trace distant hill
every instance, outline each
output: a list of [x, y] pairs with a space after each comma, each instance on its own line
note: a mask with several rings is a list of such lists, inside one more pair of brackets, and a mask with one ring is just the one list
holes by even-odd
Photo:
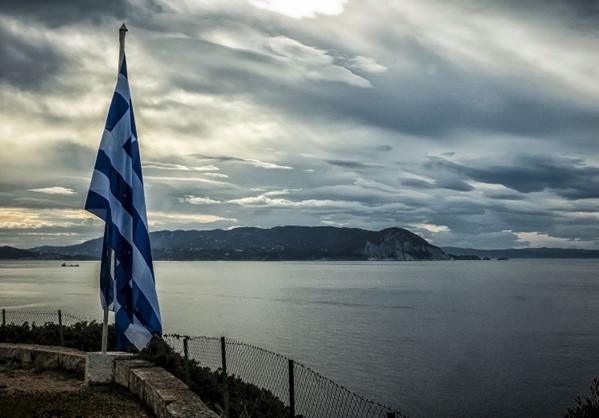
[[[188, 231], [160, 231], [151, 233], [150, 236], [154, 258], [158, 260], [346, 260], [449, 260], [450, 258], [444, 251], [411, 232], [400, 228], [390, 228], [379, 231], [371, 231], [353, 228], [282, 226], [268, 229], [243, 227], [230, 230]], [[29, 250], [42, 254], [57, 253], [74, 257], [91, 257], [100, 258], [102, 239], [94, 239], [81, 244], [65, 247], [38, 247]]]
[[39, 252], [35, 249], [25, 250], [3, 245], [0, 249], [0, 260], [89, 260], [99, 258], [83, 255], [75, 254], [71, 255], [57, 253], [61, 247], [52, 247], [56, 251], [45, 251]]
[[96, 238], [83, 243], [69, 246], [45, 246], [30, 248], [29, 251], [35, 252], [42, 258], [52, 257], [52, 255], [59, 255], [66, 259], [99, 259], [101, 254], [103, 238]]
[[[268, 229], [246, 227], [229, 230], [187, 231], [157, 231], [150, 234], [154, 259], [159, 260], [451, 260], [469, 260], [509, 258], [599, 258], [599, 250], [588, 250], [545, 248], [486, 250], [452, 247], [439, 248], [404, 228], [390, 228], [379, 231], [372, 231], [354, 228], [282, 226]], [[99, 259], [101, 253], [102, 237], [79, 244], [68, 246], [45, 246], [23, 250], [11, 247], [0, 247], [0, 259], [31, 259], [72, 260]]]
[[599, 258], [599, 250], [570, 249], [550, 248], [535, 248], [513, 249], [487, 250], [483, 250], [467, 248], [449, 247], [443, 247], [444, 251], [449, 254], [454, 254], [457, 256], [474, 255], [482, 258], [486, 257], [494, 259], [499, 258]]
[[0, 249], [0, 259], [11, 259], [15, 260], [22, 259], [36, 259], [40, 257], [37, 253], [30, 251], [16, 248], [8, 246], [2, 246]]

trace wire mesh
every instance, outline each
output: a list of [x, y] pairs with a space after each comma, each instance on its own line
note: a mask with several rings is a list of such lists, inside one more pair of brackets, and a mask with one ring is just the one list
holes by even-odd
[[219, 338], [211, 337], [191, 337], [188, 342], [189, 358], [196, 360], [200, 366], [209, 368], [215, 370], [222, 368], [221, 349], [221, 343]]
[[71, 326], [77, 323], [84, 322], [91, 322], [92, 320], [71, 314], [62, 312], [62, 321], [63, 325], [67, 326]]
[[296, 402], [296, 414], [308, 417], [347, 418], [382, 417], [403, 417], [401, 413], [376, 402], [370, 401], [321, 375], [309, 368], [299, 363], [295, 363], [294, 371]]
[[220, 343], [220, 339], [215, 337], [191, 337], [174, 334], [165, 334], [162, 339], [177, 353], [183, 356], [184, 352], [185, 341], [187, 338], [189, 360], [195, 360], [200, 367], [207, 367], [212, 370], [217, 370], [222, 368], [222, 364]]
[[[405, 417], [401, 413], [380, 403], [371, 401], [323, 376], [300, 363], [293, 362], [295, 416], [305, 418], [374, 418]], [[228, 375], [236, 377], [247, 383], [269, 391], [286, 405], [290, 405], [289, 365], [290, 361], [287, 357], [249, 344], [225, 338], [225, 352]], [[187, 340], [188, 356], [201, 366], [214, 370], [223, 369], [221, 338], [199, 336], [191, 337], [174, 334], [164, 334], [163, 339], [177, 354], [184, 355], [185, 340]], [[59, 311], [49, 312], [15, 311], [2, 310], [6, 325], [17, 325], [27, 323], [39, 326], [50, 323], [56, 324], [59, 320]], [[62, 324], [66, 326], [89, 320], [69, 313], [62, 313]]]
[[268, 390], [287, 405], [289, 405], [289, 397], [288, 358], [272, 352], [244, 343], [229, 339], [226, 340], [227, 371], [229, 375], [234, 375], [238, 377], [243, 381]]
[[[8, 310], [4, 310], [4, 318], [6, 325], [14, 324], [17, 325], [27, 323], [31, 325], [41, 326], [47, 323], [59, 324], [59, 311], [21, 311], [17, 310], [13, 311]], [[61, 313], [62, 318], [61, 318], [63, 326], [70, 326], [78, 322], [89, 321], [88, 319], [83, 318], [67, 313]]]
[[163, 334], [163, 339], [173, 350], [174, 351], [179, 354], [182, 355], [184, 354], [183, 336], [169, 334], [165, 334], [164, 336]]

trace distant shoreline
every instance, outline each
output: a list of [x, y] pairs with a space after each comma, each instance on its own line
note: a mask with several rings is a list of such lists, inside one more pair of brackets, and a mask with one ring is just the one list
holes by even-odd
[[[239, 258], [233, 259], [229, 259], [225, 258], [221, 259], [179, 259], [153, 258], [154, 262], [254, 262], [258, 263], [263, 262], [271, 262], [276, 263], [280, 262], [333, 263], [378, 263], [382, 262], [391, 263], [419, 263], [425, 261], [436, 263], [441, 262], [488, 262], [526, 260], [592, 260], [599, 259], [599, 256], [589, 256], [577, 257], [573, 256], [555, 257], [535, 257], [531, 256], [513, 257], [484, 258], [477, 256], [465, 255], [467, 256], [457, 256], [448, 260], [413, 260], [375, 259], [342, 259], [338, 258], [330, 259], [325, 258], [315, 259], [243, 259]], [[101, 258], [87, 257], [83, 258], [71, 257], [61, 257], [54, 255], [51, 257], [34, 257], [14, 258], [0, 257], [0, 262], [6, 261], [33, 262], [56, 262], [58, 267], [76, 267], [70, 265], [62, 266], [63, 261], [68, 261], [69, 263], [90, 262], [99, 262]]]
[[[153, 260], [169, 261], [319, 261], [438, 261], [461, 260], [500, 260], [524, 258], [547, 259], [599, 258], [599, 250], [552, 248], [515, 248], [490, 250], [469, 248], [435, 246], [418, 235], [403, 228], [395, 227], [374, 231], [355, 228], [323, 226], [317, 227], [295, 226], [280, 226], [271, 228], [240, 227], [230, 230], [220, 230], [158, 231], [150, 233]], [[97, 238], [79, 244], [64, 246], [46, 246], [24, 249], [7, 246], [0, 247], [0, 259], [60, 260], [67, 263], [76, 260], [98, 260], [102, 252], [103, 238]]]

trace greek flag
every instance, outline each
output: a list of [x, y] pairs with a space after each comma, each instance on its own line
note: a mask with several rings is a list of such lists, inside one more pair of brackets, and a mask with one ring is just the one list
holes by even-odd
[[116, 350], [122, 350], [133, 344], [141, 351], [154, 335], [162, 332], [160, 313], [155, 284], [146, 213], [141, 163], [133, 110], [127, 75], [126, 59], [123, 55], [117, 83], [108, 114], [105, 129], [102, 137], [86, 202], [85, 209], [105, 221], [105, 226], [100, 273], [101, 306], [115, 312]]

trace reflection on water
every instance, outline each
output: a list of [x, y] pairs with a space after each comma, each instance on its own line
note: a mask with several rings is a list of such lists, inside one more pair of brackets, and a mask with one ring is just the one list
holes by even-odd
[[[593, 378], [599, 376], [599, 282], [596, 277], [599, 260], [512, 260], [508, 262], [354, 262], [344, 263], [310, 262], [299, 263], [225, 262], [157, 262], [155, 268], [165, 331], [196, 335], [227, 336], [278, 352], [307, 365], [347, 387], [395, 407], [413, 416], [559, 416], [571, 405], [576, 394], [585, 393]], [[80, 268], [61, 268], [58, 262], [21, 262], [0, 264], [0, 307], [11, 309], [60, 309], [80, 316], [101, 319], [98, 291], [98, 262], [79, 262]]]

